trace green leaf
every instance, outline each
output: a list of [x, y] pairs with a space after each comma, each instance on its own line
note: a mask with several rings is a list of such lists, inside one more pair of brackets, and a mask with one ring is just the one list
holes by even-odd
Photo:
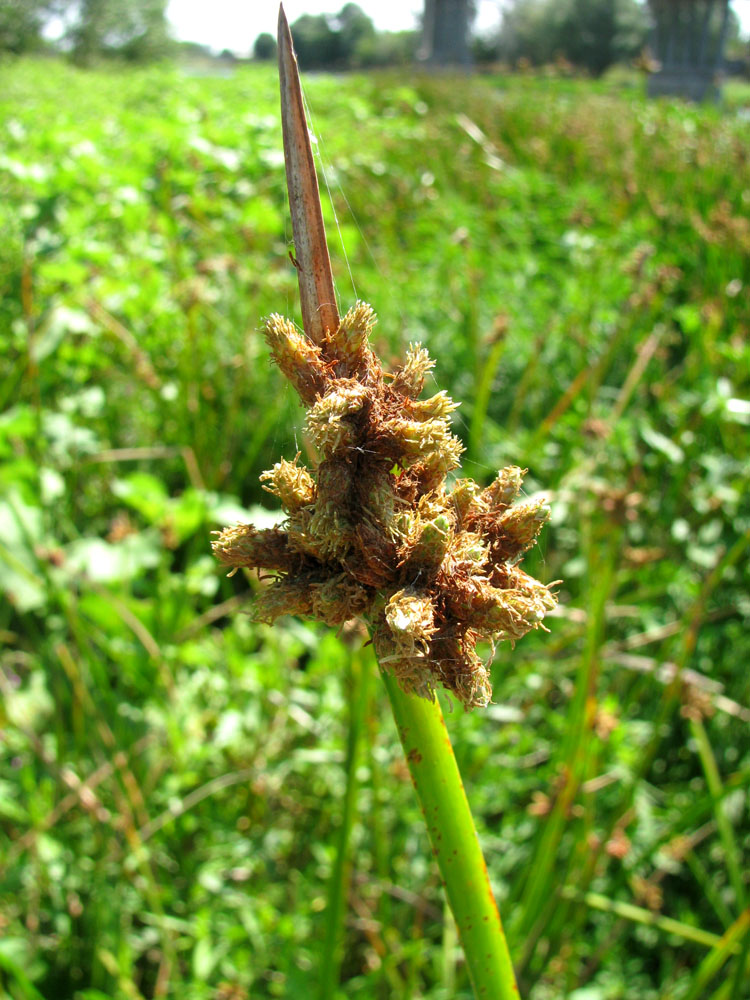
[[112, 488], [113, 494], [141, 514], [150, 524], [157, 524], [162, 520], [168, 509], [168, 494], [164, 483], [154, 475], [144, 472], [135, 472], [127, 477], [114, 481]]
[[685, 458], [683, 450], [669, 438], [657, 431], [646, 422], [642, 422], [639, 427], [640, 433], [643, 439], [650, 447], [666, 456], [672, 464], [682, 463]]
[[158, 532], [150, 531], [129, 535], [116, 545], [99, 538], [82, 538], [70, 544], [66, 550], [66, 572], [80, 573], [96, 583], [109, 583], [120, 582], [131, 579], [145, 570], [154, 568], [159, 564], [162, 552], [162, 544]]

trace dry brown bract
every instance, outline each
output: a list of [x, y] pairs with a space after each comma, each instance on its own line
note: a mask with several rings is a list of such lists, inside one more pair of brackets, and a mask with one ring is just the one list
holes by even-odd
[[273, 571], [278, 576], [256, 601], [256, 618], [269, 623], [284, 614], [310, 615], [334, 626], [360, 615], [368, 622], [380, 664], [396, 675], [404, 688], [431, 699], [440, 682], [468, 708], [486, 705], [492, 696], [488, 670], [474, 649], [478, 640], [517, 639], [538, 626], [557, 600], [548, 588], [517, 567], [522, 554], [533, 545], [550, 512], [542, 501], [514, 503], [521, 489], [523, 470], [509, 466], [485, 490], [466, 478], [446, 490], [445, 475], [458, 467], [462, 445], [450, 431], [448, 418], [455, 405], [443, 391], [426, 400], [419, 398], [433, 362], [418, 344], [410, 348], [404, 365], [392, 375], [386, 374], [368, 344], [375, 317], [371, 307], [359, 302], [320, 346], [314, 345], [290, 321], [273, 314], [264, 329], [273, 357], [308, 409], [306, 429], [321, 458], [314, 474], [295, 462], [281, 461], [260, 477], [285, 508], [287, 519], [282, 529], [257, 530], [249, 524], [228, 528], [212, 543], [216, 555], [225, 565]]

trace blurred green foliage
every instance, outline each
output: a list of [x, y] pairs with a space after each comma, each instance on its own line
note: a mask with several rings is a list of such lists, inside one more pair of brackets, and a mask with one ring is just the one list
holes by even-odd
[[647, 44], [650, 24], [648, 6], [633, 0], [512, 0], [505, 11], [494, 44], [497, 56], [511, 62], [521, 59], [535, 65], [544, 65], [562, 59], [597, 76], [617, 62], [625, 63], [636, 57]]
[[[271, 630], [240, 613], [258, 580], [223, 576], [209, 556], [209, 530], [237, 520], [275, 517], [257, 476], [280, 456], [305, 451], [299, 408], [270, 363], [258, 327], [271, 310], [297, 316], [274, 70], [260, 67], [223, 79], [195, 79], [167, 69], [88, 75], [51, 62], [0, 67], [0, 525], [0, 993], [16, 1000], [296, 997], [314, 985], [346, 780], [359, 781], [340, 997], [469, 997], [468, 984], [381, 686], [370, 683], [366, 712], [353, 704], [353, 674], [373, 667], [357, 633], [340, 636], [291, 619]], [[325, 207], [343, 307], [359, 295], [378, 310], [377, 346], [387, 362], [421, 339], [437, 359], [436, 382], [464, 402], [455, 427], [467, 446], [465, 471], [486, 483], [504, 463], [529, 467], [526, 488], [550, 496], [554, 520], [527, 564], [538, 578], [564, 580], [550, 632], [495, 651], [494, 706], [447, 717], [527, 998], [589, 1000], [746, 997], [750, 752], [748, 600], [750, 367], [750, 126], [745, 112], [646, 102], [635, 86], [528, 78], [451, 79], [381, 75], [309, 80], [306, 89], [331, 198]], [[346, 766], [344, 748], [354, 715], [364, 735], [357, 769]]]
[[35, 52], [67, 53], [77, 65], [86, 66], [109, 57], [131, 63], [145, 63], [167, 59], [175, 54], [175, 46], [170, 36], [166, 14], [167, 0], [0, 0], [0, 59], [16, 54]]

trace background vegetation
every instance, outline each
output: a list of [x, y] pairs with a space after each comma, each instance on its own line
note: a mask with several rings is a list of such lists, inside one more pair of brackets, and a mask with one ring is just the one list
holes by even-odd
[[[270, 630], [241, 613], [258, 580], [223, 576], [208, 554], [209, 530], [238, 519], [276, 516], [257, 476], [280, 456], [306, 450], [295, 400], [271, 368], [258, 326], [270, 310], [295, 315], [296, 275], [291, 265], [274, 69], [245, 69], [226, 79], [193, 79], [168, 68], [97, 74], [29, 60], [0, 68], [0, 355], [0, 688], [0, 993], [16, 1000], [297, 997], [314, 989], [345, 790], [356, 797], [341, 998], [469, 998], [467, 979], [385, 699], [361, 634], [335, 635], [292, 618]], [[741, 93], [722, 111], [646, 102], [637, 86], [536, 78], [443, 79], [382, 75], [308, 80], [308, 96], [356, 293], [336, 237], [331, 241], [343, 307], [359, 295], [378, 309], [380, 352], [395, 361], [410, 340], [422, 340], [438, 360], [436, 383], [464, 401], [455, 427], [467, 446], [465, 470], [486, 483], [504, 463], [529, 467], [526, 489], [550, 496], [554, 518], [528, 568], [543, 580], [564, 580], [550, 632], [495, 651], [494, 703], [486, 712], [447, 714], [525, 994], [533, 1000], [747, 999], [750, 704], [748, 616], [750, 360], [749, 124]]]
[[[0, 57], [28, 53], [66, 54], [76, 65], [91, 66], [104, 62], [149, 63], [175, 59], [187, 64], [216, 59], [217, 53], [195, 41], [177, 42], [170, 34], [166, 0], [0, 0]], [[641, 59], [649, 43], [649, 13], [647, 0], [509, 0], [503, 5], [501, 22], [497, 30], [472, 35], [472, 57], [479, 65], [540, 66], [555, 64], [597, 77], [616, 64]], [[440, 42], [436, 53], [431, 31], [448, 35], [456, 26], [429, 29], [425, 38], [420, 24], [412, 31], [377, 31], [370, 17], [355, 3], [347, 2], [336, 12], [300, 16], [291, 26], [297, 54], [302, 70], [346, 70], [405, 65], [436, 58], [454, 65], [465, 63], [458, 50]], [[739, 20], [730, 7], [725, 55], [732, 74], [750, 76], [747, 40], [741, 39]], [[217, 58], [229, 63], [250, 49], [253, 61], [274, 60], [277, 45], [274, 36], [264, 32], [253, 39], [236, 37], [234, 51], [225, 49]], [[717, 4], [708, 23], [708, 35], [715, 38], [721, 31], [722, 12]], [[468, 37], [477, 6], [466, 0], [459, 20], [464, 19]], [[428, 9], [433, 0], [426, 0], [421, 22], [447, 17], [446, 8], [440, 3], [440, 13]]]

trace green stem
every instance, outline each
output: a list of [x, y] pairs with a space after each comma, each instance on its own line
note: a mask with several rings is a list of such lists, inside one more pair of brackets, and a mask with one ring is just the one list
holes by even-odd
[[344, 921], [344, 904], [348, 892], [350, 871], [349, 844], [355, 815], [358, 785], [356, 776], [358, 751], [364, 726], [368, 700], [367, 683], [368, 674], [362, 653], [352, 653], [350, 658], [349, 723], [346, 758], [346, 785], [341, 826], [338, 832], [335, 861], [329, 884], [325, 935], [322, 952], [318, 993], [319, 1000], [330, 1000], [335, 994], [340, 975], [341, 959], [341, 943]]
[[693, 720], [690, 724], [692, 735], [695, 740], [709, 791], [714, 807], [717, 826], [724, 850], [729, 880], [733, 889], [738, 910], [745, 909], [745, 892], [740, 860], [740, 853], [729, 818], [726, 812], [726, 804], [722, 797], [723, 787], [717, 763], [705, 728], [701, 720]]
[[439, 704], [404, 692], [394, 677], [381, 669], [407, 762], [426, 822], [431, 843], [455, 919], [476, 997], [492, 1000], [518, 1000], [519, 995], [509, 951], [468, 803]]

